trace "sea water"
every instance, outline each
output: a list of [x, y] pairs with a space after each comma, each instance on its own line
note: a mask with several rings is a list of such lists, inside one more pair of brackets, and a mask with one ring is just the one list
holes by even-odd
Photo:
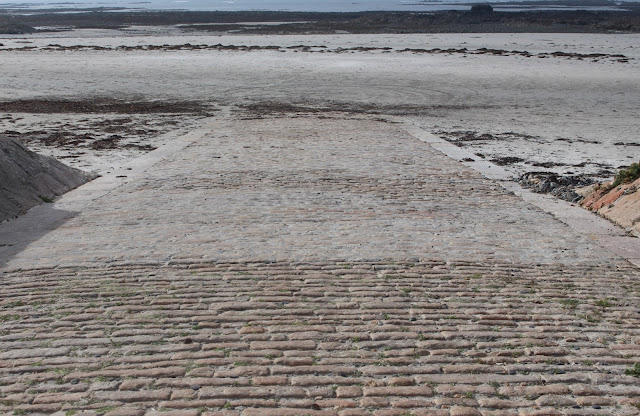
[[28, 8], [32, 9], [51, 8], [67, 9], [105, 7], [121, 7], [137, 9], [156, 9], [165, 10], [176, 9], [210, 11], [216, 10], [225, 11], [243, 11], [254, 10], [287, 11], [338, 12], [367, 11], [390, 11], [394, 10], [413, 11], [431, 10], [445, 4], [469, 2], [469, 0], [351, 0], [344, 1], [336, 0], [107, 0], [93, 0], [73, 2], [60, 2], [60, 0], [37, 0], [32, 1], [9, 3], [0, 3], [0, 8]]
[[[39, 9], [50, 8], [67, 9], [94, 8], [99, 7], [112, 8], [168, 10], [177, 9], [198, 11], [249, 11], [253, 10], [327, 12], [384, 11], [427, 11], [461, 9], [468, 10], [470, 4], [484, 2], [471, 0], [348, 0], [344, 1], [338, 0], [106, 0], [93, 0], [61, 2], [60, 0], [31, 0], [13, 3], [0, 3], [0, 8], [18, 8]], [[606, 7], [584, 7], [591, 10], [596, 9], [606, 9]], [[501, 1], [491, 0], [495, 7]], [[546, 10], [556, 8], [547, 6]]]

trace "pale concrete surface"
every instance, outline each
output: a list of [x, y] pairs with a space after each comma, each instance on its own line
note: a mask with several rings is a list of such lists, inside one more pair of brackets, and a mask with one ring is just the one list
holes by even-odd
[[203, 120], [201, 129], [195, 129], [190, 132], [177, 137], [172, 133], [168, 134], [168, 143], [156, 150], [128, 162], [79, 188], [67, 193], [51, 204], [43, 204], [33, 208], [24, 215], [13, 220], [0, 224], [0, 265], [5, 265], [6, 261], [35, 241], [47, 234], [54, 231], [64, 223], [102, 198], [108, 197], [108, 194], [120, 186], [133, 180], [152, 166], [161, 162], [166, 158], [190, 144], [211, 130], [207, 127], [207, 122]]
[[[571, 264], [606, 262], [611, 256], [580, 234], [475, 172], [392, 124], [369, 120], [344, 119], [338, 115], [333, 118], [283, 118], [248, 120], [212, 120], [191, 139], [185, 139], [137, 162], [145, 169], [117, 172], [55, 204], [52, 208], [76, 212], [71, 201], [88, 198], [92, 202], [77, 215], [12, 258], [8, 266], [15, 268], [139, 261], [160, 263], [182, 258], [210, 260], [364, 260], [421, 258], [451, 260], [500, 261]], [[95, 195], [95, 186], [114, 180], [107, 193]], [[0, 243], [13, 244], [5, 235]]]

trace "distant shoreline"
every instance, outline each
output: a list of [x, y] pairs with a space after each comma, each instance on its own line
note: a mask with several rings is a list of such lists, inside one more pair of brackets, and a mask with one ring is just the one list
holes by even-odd
[[[497, 11], [483, 13], [454, 10], [423, 13], [409, 12], [287, 12], [265, 11], [225, 12], [197, 11], [134, 11], [102, 9], [79, 10], [68, 10], [62, 13], [47, 10], [26, 15], [8, 14], [0, 9], [0, 34], [20, 34], [78, 29], [125, 29], [131, 26], [177, 26], [185, 32], [205, 32], [227, 34], [275, 34], [394, 33], [609, 33], [640, 33], [640, 3], [627, 3], [636, 7], [632, 10], [623, 11], [552, 10], [520, 11], [503, 12]], [[564, 2], [544, 2], [548, 4], [572, 4], [573, 0]]]
[[497, 11], [572, 10], [605, 11], [622, 11], [637, 10], [640, 6], [640, 2], [636, 0], [520, 0], [490, 1], [474, 0], [369, 0], [336, 4], [334, 0], [318, 0], [314, 2], [301, 2], [294, 0], [240, 0], [236, 1], [214, 0], [187, 0], [183, 1], [165, 0], [158, 0], [135, 2], [128, 0], [112, 0], [108, 6], [96, 0], [90, 0], [82, 3], [70, 2], [62, 2], [48, 3], [46, 0], [40, 3], [0, 3], [0, 14], [47, 13], [64, 13], [102, 11], [133, 12], [137, 11], [200, 12], [280, 12], [347, 13], [378, 12], [402, 12], [425, 13], [452, 10], [468, 10], [471, 5], [481, 3], [489, 4]]

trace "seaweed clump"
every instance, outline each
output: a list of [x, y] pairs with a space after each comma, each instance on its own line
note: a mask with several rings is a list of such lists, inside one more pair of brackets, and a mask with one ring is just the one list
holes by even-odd
[[640, 178], [640, 163], [634, 163], [627, 168], [621, 170], [616, 174], [613, 182], [610, 187], [610, 189], [616, 188], [618, 186], [622, 184], [632, 182], [639, 178]]

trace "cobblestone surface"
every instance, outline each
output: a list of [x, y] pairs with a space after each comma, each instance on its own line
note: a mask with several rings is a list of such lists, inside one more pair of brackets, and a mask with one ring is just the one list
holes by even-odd
[[381, 121], [306, 117], [211, 122], [211, 134], [161, 161], [133, 180], [94, 202], [89, 208], [37, 242], [11, 261], [12, 267], [56, 266], [129, 261], [163, 262], [184, 257], [214, 260], [363, 260], [423, 258], [429, 259], [486, 261], [494, 259], [519, 262], [576, 264], [588, 261], [600, 264], [611, 256], [594, 247], [590, 241], [469, 168], [433, 149], [394, 125]]
[[114, 415], [394, 415], [639, 415], [640, 386], [632, 368], [640, 361], [640, 283], [637, 269], [591, 244], [568, 227], [389, 123], [336, 118], [301, 117], [219, 122], [206, 138], [198, 140], [95, 201], [78, 215], [16, 255], [0, 276], [0, 414]]
[[580, 266], [560, 267], [494, 262], [353, 262], [193, 263], [186, 261], [166, 266], [116, 266], [108, 268], [63, 268], [8, 272], [2, 278], [0, 309], [0, 410], [47, 414], [75, 410], [90, 414], [360, 415], [558, 415], [637, 414], [640, 404], [638, 379], [624, 373], [640, 359], [638, 304], [640, 287], [635, 269], [621, 264], [616, 270]]

